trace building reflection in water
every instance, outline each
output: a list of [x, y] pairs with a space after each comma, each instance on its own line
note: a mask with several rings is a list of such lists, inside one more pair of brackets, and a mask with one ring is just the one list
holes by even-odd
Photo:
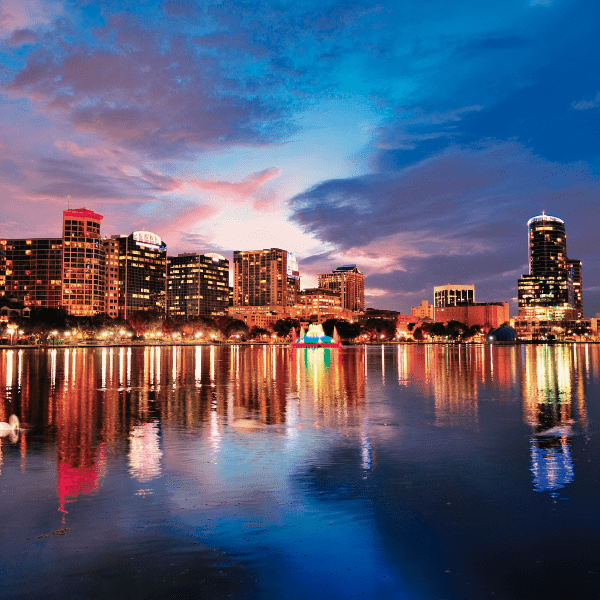
[[574, 480], [574, 468], [571, 451], [571, 442], [577, 431], [584, 431], [587, 425], [587, 417], [585, 399], [585, 373], [589, 371], [589, 354], [587, 345], [582, 354], [576, 346], [560, 346], [532, 345], [522, 347], [521, 355], [523, 362], [521, 385], [524, 421], [532, 428], [533, 434], [530, 440], [531, 456], [531, 466], [534, 490], [538, 492], [548, 491], [556, 495], [556, 491]]
[[514, 361], [514, 352], [498, 352], [490, 346], [440, 345], [427, 345], [419, 346], [398, 345], [396, 349], [396, 365], [398, 385], [415, 389], [424, 397], [434, 399], [435, 424], [439, 426], [466, 426], [478, 423], [478, 407], [479, 397], [482, 389], [505, 388], [513, 384], [511, 373]]
[[[479, 422], [480, 402], [498, 398], [511, 400], [521, 395], [524, 421], [532, 428], [530, 447], [534, 490], [554, 492], [574, 480], [571, 446], [574, 434], [586, 427], [585, 379], [600, 377], [597, 346], [467, 346], [425, 345], [292, 350], [279, 346], [202, 346], [192, 347], [122, 347], [0, 351], [0, 420], [5, 422], [13, 411], [29, 429], [55, 441], [57, 464], [57, 492], [59, 508], [65, 515], [69, 502], [101, 489], [107, 456], [122, 452], [123, 439], [127, 441], [130, 475], [144, 487], [138, 493], [150, 493], [153, 480], [162, 475], [164, 428], [177, 428], [203, 435], [215, 457], [221, 453], [227, 429], [284, 433], [294, 446], [300, 428], [309, 425], [315, 430], [333, 428], [357, 431], [356, 443], [362, 469], [368, 472], [374, 465], [374, 450], [369, 419], [378, 417], [368, 410], [367, 377], [372, 375], [371, 383], [395, 395], [408, 388], [432, 403], [435, 426], [470, 426]], [[27, 434], [18, 439], [23, 470], [27, 460]]]

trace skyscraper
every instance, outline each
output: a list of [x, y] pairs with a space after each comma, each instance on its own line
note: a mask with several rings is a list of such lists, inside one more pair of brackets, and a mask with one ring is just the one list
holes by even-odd
[[184, 253], [174, 257], [168, 257], [167, 294], [168, 316], [173, 317], [209, 316], [224, 315], [228, 313], [229, 297], [229, 261], [220, 254], [212, 253], [205, 254], [191, 253]]
[[61, 238], [34, 239], [12, 239], [0, 240], [0, 296], [7, 296], [22, 300], [25, 306], [43, 308], [60, 308], [62, 300], [62, 262], [63, 242]]
[[341, 308], [347, 310], [354, 312], [363, 312], [365, 307], [364, 302], [364, 274], [360, 271], [356, 265], [347, 265], [339, 267], [330, 273], [322, 274], [318, 274], [318, 280], [319, 288], [327, 289], [339, 293], [341, 300]]
[[63, 210], [62, 298], [62, 304], [69, 314], [80, 316], [89, 316], [103, 311], [105, 303], [105, 272], [104, 251], [100, 234], [100, 226], [103, 216], [85, 208]]
[[233, 255], [234, 269], [234, 307], [269, 307], [273, 310], [279, 310], [296, 304], [300, 283], [300, 279], [297, 261], [292, 253], [278, 248], [250, 251], [234, 251]]
[[578, 318], [583, 318], [582, 280], [582, 264], [581, 260], [575, 259], [567, 259], [567, 267], [569, 271], [569, 274], [573, 282], [573, 292], [575, 315]]
[[126, 318], [135, 311], [142, 310], [147, 311], [152, 310], [165, 313], [166, 307], [167, 246], [159, 236], [154, 233], [146, 231], [134, 231], [129, 236], [121, 235], [112, 236], [118, 243], [118, 254], [119, 268], [118, 313], [120, 317]]
[[[567, 259], [566, 236], [564, 221], [555, 217], [543, 214], [532, 218], [528, 222], [529, 254], [529, 274], [522, 277], [518, 282], [519, 316], [557, 321], [574, 318], [583, 315], [583, 306], [581, 286], [581, 261]], [[577, 299], [575, 292], [577, 288]]]

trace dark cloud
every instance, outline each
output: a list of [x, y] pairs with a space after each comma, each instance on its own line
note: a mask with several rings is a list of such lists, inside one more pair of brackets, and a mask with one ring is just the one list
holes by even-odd
[[194, 3], [186, 0], [170, 0], [163, 2], [162, 6], [166, 14], [170, 16], [193, 17], [196, 12], [196, 7]]
[[22, 180], [23, 176], [23, 172], [21, 166], [17, 164], [14, 160], [8, 159], [0, 159], [0, 176], [8, 180], [15, 182]]
[[173, 191], [181, 185], [177, 179], [144, 169], [137, 175], [128, 175], [121, 170], [102, 163], [93, 158], [44, 158], [39, 160], [35, 167], [36, 172], [44, 177], [46, 183], [33, 189], [32, 193], [36, 196], [63, 198], [70, 196], [83, 199], [96, 199], [132, 202], [154, 198], [153, 194]]
[[318, 264], [322, 262], [330, 262], [335, 256], [333, 252], [326, 252], [312, 255], [302, 258], [298, 264], [304, 267], [308, 267], [314, 264]]
[[36, 39], [36, 35], [32, 30], [28, 29], [18, 29], [13, 31], [6, 41], [7, 45], [12, 46], [21, 46], [27, 44], [31, 44], [35, 43]]
[[178, 252], [195, 252], [202, 253], [215, 252], [223, 255], [232, 263], [233, 254], [231, 250], [220, 246], [211, 241], [210, 236], [200, 234], [186, 233], [180, 233], [178, 240], [174, 244]]
[[99, 38], [106, 38], [110, 42], [99, 48], [79, 44], [65, 47], [59, 54], [46, 47], [30, 53], [26, 66], [16, 73], [8, 88], [14, 93], [25, 94], [50, 107], [63, 109], [79, 130], [99, 133], [114, 143], [159, 156], [163, 156], [221, 146], [267, 144], [279, 139], [291, 130], [285, 123], [285, 109], [280, 101], [246, 92], [244, 78], [232, 77], [227, 69], [215, 63], [214, 57], [200, 58], [186, 41], [176, 36], [165, 36], [144, 29], [135, 18], [119, 15], [111, 18], [109, 24], [97, 31]]
[[[384, 296], [386, 304], [404, 311], [421, 296], [431, 300], [433, 286], [448, 283], [475, 283], [479, 298], [486, 301], [509, 300], [516, 296], [517, 279], [527, 271], [527, 219], [544, 211], [562, 217], [580, 241], [587, 240], [587, 248], [569, 238], [569, 256], [582, 259], [586, 264], [593, 264], [593, 246], [598, 234], [586, 216], [597, 202], [600, 192], [600, 183], [585, 165], [562, 165], [543, 160], [517, 142], [480, 144], [467, 147], [453, 146], [428, 158], [397, 171], [323, 182], [292, 199], [293, 219], [307, 231], [313, 232], [317, 238], [337, 248], [343, 256], [356, 256], [355, 262], [367, 273], [367, 287]], [[598, 285], [595, 272], [587, 270], [588, 286]]]

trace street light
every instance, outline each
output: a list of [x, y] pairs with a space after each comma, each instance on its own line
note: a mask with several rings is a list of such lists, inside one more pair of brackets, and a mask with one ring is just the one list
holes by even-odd
[[10, 335], [10, 345], [13, 345], [14, 336], [15, 330], [16, 332], [17, 326], [14, 324], [8, 324], [7, 327], [7, 329]]

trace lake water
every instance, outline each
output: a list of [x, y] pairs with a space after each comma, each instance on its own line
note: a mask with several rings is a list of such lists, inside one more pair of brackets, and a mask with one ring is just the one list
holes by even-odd
[[16, 412], [27, 430], [0, 440], [0, 577], [2, 598], [164, 598], [305, 599], [312, 598], [445, 599], [596, 598], [600, 579], [600, 345], [477, 346], [401, 345], [301, 350], [275, 346], [122, 347], [0, 351], [0, 422]]

